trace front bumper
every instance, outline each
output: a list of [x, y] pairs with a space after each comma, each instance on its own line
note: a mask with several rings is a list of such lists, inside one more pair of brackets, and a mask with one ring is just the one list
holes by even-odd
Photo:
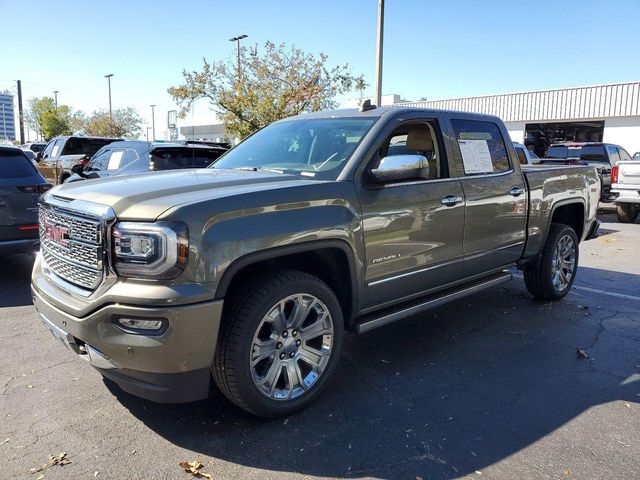
[[[33, 302], [43, 322], [53, 335], [75, 354], [92, 364], [103, 375], [116, 383], [124, 390], [132, 394], [158, 402], [180, 403], [198, 400], [208, 397], [210, 372], [222, 315], [223, 300], [168, 307], [141, 307], [117, 304], [106, 305], [81, 318], [76, 317], [59, 309], [49, 302], [37, 289], [32, 288]], [[165, 318], [169, 327], [160, 335], [147, 335], [124, 332], [113, 322], [116, 316], [143, 318]]]

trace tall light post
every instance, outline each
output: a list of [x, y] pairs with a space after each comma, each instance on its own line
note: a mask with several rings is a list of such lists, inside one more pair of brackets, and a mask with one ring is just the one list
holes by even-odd
[[115, 75], [111, 74], [108, 74], [104, 77], [108, 79], [108, 83], [109, 101], [109, 114], [111, 121], [112, 119], [112, 107], [111, 92], [110, 79]]
[[152, 110], [152, 141], [155, 141], [156, 137], [155, 132], [155, 104], [150, 105], [150, 106]]
[[58, 95], [56, 95], [60, 92], [57, 90], [55, 91], [53, 91], [55, 98], [55, 107], [57, 111], [58, 105]]
[[237, 60], [238, 78], [238, 82], [240, 79], [241, 74], [240, 57], [240, 40], [241, 40], [248, 37], [248, 36], [244, 34], [229, 39], [229, 41], [238, 43], [237, 44]]
[[376, 56], [375, 85], [375, 103], [377, 106], [381, 106], [382, 88], [382, 74], [383, 52], [383, 43], [384, 21], [384, 0], [378, 0], [378, 28], [377, 33]]
[[146, 127], [146, 140], [148, 143], [149, 139], [149, 130], [151, 130], [151, 127]]

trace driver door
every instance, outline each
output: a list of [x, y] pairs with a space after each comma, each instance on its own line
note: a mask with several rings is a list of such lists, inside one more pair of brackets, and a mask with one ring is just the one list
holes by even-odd
[[[462, 275], [463, 257], [464, 214], [465, 202], [461, 182], [448, 176], [447, 156], [442, 139], [438, 122], [434, 119], [423, 118], [401, 123], [383, 134], [363, 173], [363, 181], [358, 184], [358, 196], [361, 204], [366, 255], [365, 292], [363, 296], [363, 311], [393, 303], [435, 290], [460, 279]], [[371, 183], [367, 172], [395, 155], [422, 155], [428, 162], [427, 173], [421, 178], [381, 183]]]

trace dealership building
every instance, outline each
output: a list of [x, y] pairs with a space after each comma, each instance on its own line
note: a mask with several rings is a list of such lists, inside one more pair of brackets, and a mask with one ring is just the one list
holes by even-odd
[[393, 105], [464, 111], [494, 115], [501, 118], [505, 123], [513, 141], [524, 143], [542, 156], [550, 144], [567, 141], [585, 142], [589, 141], [611, 143], [620, 145], [630, 153], [640, 152], [640, 82], [621, 83], [493, 95], [413, 102], [398, 102]]

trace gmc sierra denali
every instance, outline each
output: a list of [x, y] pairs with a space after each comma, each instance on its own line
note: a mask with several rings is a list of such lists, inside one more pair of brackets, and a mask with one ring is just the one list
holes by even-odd
[[230, 401], [259, 416], [285, 416], [306, 406], [324, 390], [338, 364], [345, 331], [362, 333], [512, 279], [508, 267], [522, 268], [528, 289], [535, 298], [558, 301], [571, 289], [577, 270], [580, 242], [597, 235], [596, 211], [601, 185], [595, 167], [521, 166], [503, 123], [496, 117], [466, 113], [406, 108], [379, 108], [366, 104], [361, 109], [307, 114], [272, 123], [222, 156], [211, 168], [162, 172], [79, 182], [54, 188], [40, 199], [41, 250], [34, 265], [32, 284], [33, 301], [46, 327], [66, 346], [127, 392], [160, 402], [189, 402], [208, 396], [211, 377]]

